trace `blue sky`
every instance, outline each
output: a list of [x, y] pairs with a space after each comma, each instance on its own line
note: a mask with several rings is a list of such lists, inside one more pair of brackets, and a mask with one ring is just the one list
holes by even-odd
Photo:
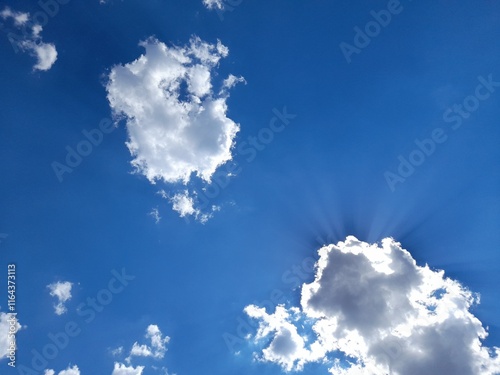
[[[311, 327], [315, 322], [339, 319], [330, 307], [305, 298], [307, 287], [329, 282], [313, 270], [321, 246], [338, 243], [323, 255], [324, 259], [363, 250], [354, 260], [369, 254], [362, 243], [372, 244], [394, 262], [405, 248], [418, 263], [411, 271], [432, 278], [439, 270], [481, 296], [480, 304], [459, 311], [475, 316], [489, 332], [483, 347], [500, 347], [499, 293], [500, 155], [500, 92], [499, 5], [491, 1], [425, 1], [353, 2], [247, 1], [107, 0], [50, 2], [49, 15], [37, 3], [0, 2], [0, 82], [0, 174], [0, 221], [1, 313], [7, 310], [7, 264], [16, 264], [16, 307], [21, 328], [17, 333], [16, 369], [8, 365], [9, 358], [0, 359], [1, 374], [22, 374], [21, 365], [31, 368], [30, 374], [59, 375], [100, 374], [173, 374], [279, 374], [290, 370], [305, 374], [327, 374], [338, 354], [323, 343], [325, 363], [300, 348], [290, 324], [302, 327], [312, 342], [316, 337]], [[32, 369], [33, 350], [41, 352], [50, 341], [48, 334], [62, 332], [73, 322], [79, 331], [42, 369]], [[112, 296], [112, 300], [87, 323], [88, 298]], [[403, 348], [392, 364], [394, 373], [403, 373], [409, 362]], [[85, 155], [71, 167], [67, 165], [67, 150], [79, 147]], [[464, 354], [464, 374], [482, 373], [474, 369], [479, 360]], [[247, 306], [267, 306], [266, 312], [250, 320]], [[381, 358], [358, 354], [359, 363], [383, 365]], [[484, 359], [491, 374], [499, 372], [498, 359]], [[289, 319], [274, 313], [278, 303], [284, 303]], [[89, 150], [82, 143], [91, 132], [95, 138]], [[259, 341], [258, 325], [270, 331]], [[143, 354], [130, 355], [135, 342], [141, 349]], [[115, 273], [132, 275], [121, 284]], [[341, 274], [343, 268], [316, 264]], [[61, 300], [65, 308], [57, 314], [54, 306]], [[466, 289], [448, 283], [449, 291]], [[0, 349], [5, 350], [6, 337], [0, 337]], [[453, 335], [443, 335], [444, 342], [453, 342]], [[381, 240], [391, 236], [399, 245]], [[336, 302], [333, 290], [326, 300]], [[227, 346], [228, 333], [236, 342]], [[366, 263], [355, 261], [361, 271]]]

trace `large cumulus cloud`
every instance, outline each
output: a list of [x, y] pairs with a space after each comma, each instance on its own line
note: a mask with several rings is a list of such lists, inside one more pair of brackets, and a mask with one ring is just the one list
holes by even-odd
[[[259, 360], [278, 363], [285, 371], [301, 370], [307, 362], [325, 362], [332, 374], [355, 375], [391, 374], [396, 375], [437, 374], [470, 375], [500, 374], [500, 348], [486, 348], [481, 341], [488, 335], [481, 322], [470, 312], [471, 308], [480, 298], [456, 281], [444, 276], [444, 272], [417, 265], [410, 253], [402, 248], [400, 244], [389, 238], [383, 240], [381, 245], [364, 243], [351, 236], [344, 242], [320, 248], [314, 282], [302, 285], [300, 307], [288, 308], [279, 305], [273, 313], [253, 305], [247, 306], [245, 310], [250, 317], [258, 320], [259, 328], [254, 338], [258, 342], [266, 342], [258, 355]], [[303, 329], [304, 322], [310, 323], [313, 340], [309, 340]]]
[[231, 75], [221, 83], [218, 90], [214, 90], [212, 83], [214, 71], [220, 60], [228, 55], [228, 49], [219, 41], [215, 44], [206, 43], [197, 37], [192, 37], [189, 44], [185, 46], [168, 46], [156, 39], [151, 38], [141, 43], [146, 52], [133, 62], [112, 67], [107, 85], [108, 100], [115, 115], [125, 117], [129, 138], [127, 145], [133, 157], [132, 164], [137, 172], [141, 173], [153, 183], [159, 180], [170, 183], [180, 182], [187, 183], [194, 174], [206, 182], [210, 182], [211, 177], [218, 167], [232, 158], [231, 152], [235, 136], [240, 127], [227, 116], [227, 104], [228, 90], [235, 82], [243, 80]]

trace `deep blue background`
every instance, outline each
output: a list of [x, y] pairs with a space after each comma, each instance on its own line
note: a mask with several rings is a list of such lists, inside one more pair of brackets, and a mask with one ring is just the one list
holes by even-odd
[[[348, 64], [339, 47], [340, 42], [353, 43], [355, 25], [361, 27], [371, 20], [370, 11], [386, 8], [385, 1], [244, 1], [221, 21], [216, 13], [205, 10], [200, 1], [115, 0], [103, 6], [94, 1], [71, 1], [44, 27], [43, 39], [56, 45], [60, 57], [49, 72], [32, 72], [33, 57], [14, 53], [4, 33], [0, 35], [0, 125], [0, 231], [9, 235], [0, 245], [0, 270], [12, 261], [18, 265], [18, 310], [21, 323], [29, 327], [19, 332], [18, 364], [30, 362], [32, 348], [40, 350], [47, 341], [47, 333], [61, 331], [68, 320], [79, 321], [83, 331], [49, 366], [60, 372], [71, 362], [79, 366], [83, 374], [110, 374], [114, 361], [108, 350], [140, 341], [148, 324], [157, 324], [164, 333], [172, 337], [164, 364], [179, 375], [203, 372], [211, 374], [278, 374], [280, 368], [253, 363], [247, 349], [237, 357], [228, 350], [222, 338], [223, 332], [235, 333], [244, 305], [269, 298], [272, 289], [280, 289], [294, 302], [299, 294], [281, 280], [283, 273], [314, 254], [323, 242], [336, 242], [351, 234], [371, 242], [391, 235], [410, 251], [419, 264], [439, 268], [482, 295], [482, 303], [473, 311], [491, 332], [487, 345], [500, 345], [499, 290], [499, 193], [500, 89], [455, 131], [441, 119], [445, 110], [474, 92], [479, 75], [500, 80], [499, 5], [492, 1], [402, 1], [403, 11]], [[230, 73], [244, 76], [248, 84], [235, 87], [229, 100], [229, 117], [242, 125], [236, 142], [242, 142], [270, 123], [275, 108], [298, 115], [250, 164], [239, 154], [234, 158], [243, 169], [213, 201], [223, 207], [206, 225], [182, 220], [155, 192], [165, 186], [151, 186], [145, 178], [132, 174], [123, 125], [113, 132], [60, 184], [50, 166], [53, 161], [64, 161], [66, 145], [74, 147], [83, 139], [82, 130], [96, 128], [102, 118], [110, 116], [104, 85], [106, 74], [114, 64], [131, 62], [143, 52], [137, 43], [152, 35], [169, 44], [184, 45], [194, 33], [210, 43], [219, 38], [231, 52], [220, 64], [218, 80]], [[382, 174], [397, 170], [399, 154], [408, 157], [416, 139], [428, 138], [436, 127], [445, 129], [449, 138], [406, 180], [391, 193]], [[107, 285], [113, 269], [125, 268], [137, 278], [88, 326], [74, 311], [77, 305]], [[59, 279], [76, 282], [67, 315], [55, 317], [46, 285]], [[16, 10], [37, 12], [37, 3], [6, 2]], [[163, 218], [157, 226], [147, 212], [158, 206]], [[307, 366], [304, 374], [326, 374], [326, 368]]]

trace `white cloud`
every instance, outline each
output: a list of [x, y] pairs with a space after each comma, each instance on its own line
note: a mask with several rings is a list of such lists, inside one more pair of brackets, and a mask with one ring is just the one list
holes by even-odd
[[213, 212], [220, 211], [220, 206], [213, 205], [209, 211], [203, 211], [197, 207], [196, 198], [196, 194], [190, 194], [188, 190], [185, 190], [175, 194], [171, 199], [165, 195], [163, 197], [169, 200], [172, 205], [173, 210], [179, 213], [180, 217], [184, 217], [193, 216], [197, 220], [203, 224], [205, 224], [209, 219], [213, 217]]
[[[9, 334], [15, 334], [21, 329], [21, 325], [20, 325], [15, 317], [16, 321], [12, 320], [12, 325], [9, 319], [13, 316], [11, 315], [0, 311], [0, 359], [7, 357], [9, 350], [11, 342], [13, 341], [12, 338], [9, 338]], [[11, 326], [13, 327], [11, 331]]]
[[121, 346], [115, 349], [111, 349], [111, 351], [110, 349], [111, 355], [116, 356], [118, 356], [122, 354], [124, 349], [123, 346]]
[[[481, 322], [470, 312], [471, 306], [479, 302], [477, 297], [459, 283], [444, 276], [444, 272], [432, 270], [427, 266], [418, 266], [409, 252], [401, 248], [400, 244], [391, 239], [384, 239], [381, 246], [368, 244], [349, 236], [345, 242], [320, 248], [315, 280], [309, 284], [303, 284], [300, 311], [279, 306], [273, 314], [250, 304], [245, 310], [248, 315], [259, 320], [259, 329], [254, 339], [260, 342], [264, 339], [271, 340], [258, 356], [260, 360], [279, 364], [285, 371], [302, 370], [305, 363], [328, 361], [328, 354], [341, 353], [350, 361], [337, 359], [329, 362], [329, 370], [332, 374], [355, 375], [391, 374], [395, 375], [440, 374], [473, 375], [500, 374], [500, 349], [483, 347], [482, 340], [488, 335]], [[314, 339], [311, 343], [298, 333], [301, 326], [299, 319], [311, 321]]]
[[0, 11], [0, 16], [4, 19], [12, 18], [13, 19], [16, 26], [23, 26], [29, 19], [29, 13], [28, 13], [13, 11], [8, 7], [6, 7], [1, 13]]
[[187, 47], [170, 47], [159, 41], [151, 38], [141, 44], [147, 52], [132, 63], [115, 66], [110, 73], [107, 87], [109, 104], [117, 116], [126, 116], [129, 139], [127, 146], [134, 157], [132, 164], [138, 172], [142, 173], [152, 182], [159, 180], [167, 182], [189, 182], [192, 173], [208, 182], [218, 166], [231, 159], [231, 148], [239, 126], [226, 116], [227, 108], [226, 102], [227, 96], [214, 96], [212, 89], [212, 72], [221, 58], [227, 56], [229, 50], [219, 42], [215, 45], [203, 42], [197, 37], [193, 37]]
[[154, 208], [149, 212], [149, 216], [153, 217], [153, 220], [154, 218], [156, 224], [158, 224], [160, 222], [161, 218], [158, 207]]
[[[29, 13], [25, 13], [14, 11], [7, 7], [0, 14], [1, 19], [12, 19], [15, 25], [19, 31], [23, 31], [24, 35], [20, 39], [18, 36], [14, 37], [9, 37], [9, 39], [15, 48], [29, 53], [37, 59], [37, 63], [32, 67], [36, 70], [46, 71], [50, 69], [57, 59], [58, 54], [54, 44], [43, 42], [41, 36], [42, 26], [38, 24], [28, 24], [30, 17]], [[25, 30], [30, 30], [30, 34]]]
[[[264, 349], [262, 354], [264, 360], [278, 363], [287, 371], [294, 369], [297, 361], [301, 361], [308, 356], [307, 350], [305, 348], [305, 339], [299, 335], [297, 328], [293, 323], [292, 316], [298, 312], [296, 308], [288, 311], [282, 306], [277, 306], [276, 310], [274, 314], [267, 314], [264, 308], [260, 308], [253, 305], [245, 307], [245, 312], [252, 318], [260, 320], [259, 328], [255, 338], [260, 340], [272, 335], [273, 337], [268, 347]], [[297, 368], [301, 368], [300, 364]]]
[[132, 357], [151, 357], [157, 359], [162, 359], [167, 351], [166, 345], [169, 341], [171, 337], [165, 336], [164, 338], [162, 333], [157, 325], [149, 325], [147, 328], [145, 337], [150, 340], [150, 344], [144, 344], [140, 345], [137, 341], [133, 345], [129, 356], [125, 359], [129, 363]]
[[189, 215], [195, 215], [199, 213], [194, 207], [194, 202], [193, 197], [190, 196], [188, 191], [186, 189], [184, 192], [176, 194], [171, 198], [171, 202], [173, 206], [173, 210], [179, 213], [182, 218]]
[[127, 145], [133, 158], [132, 162], [135, 172], [143, 174], [152, 183], [159, 181], [188, 184], [194, 175], [208, 184], [217, 168], [232, 159], [232, 150], [236, 134], [239, 130], [239, 125], [227, 117], [227, 107], [228, 89], [244, 79], [231, 75], [221, 83], [218, 94], [214, 94], [213, 83], [214, 71], [220, 60], [228, 55], [228, 49], [219, 41], [215, 44], [209, 44], [194, 35], [187, 46], [169, 46], [155, 39], [151, 38], [140, 44], [146, 51], [136, 60], [130, 63], [113, 67], [106, 87], [110, 106], [117, 118], [125, 118], [128, 132], [128, 140]]
[[50, 69], [57, 59], [57, 52], [55, 47], [53, 44], [41, 43], [37, 45], [33, 42], [29, 42], [30, 46], [28, 48], [33, 51], [37, 58], [37, 62], [34, 67], [34, 69], [45, 71]]
[[[80, 375], [80, 371], [79, 369], [75, 364], [73, 367], [69, 367], [65, 370], [60, 371], [58, 374], [59, 375]], [[51, 369], [47, 369], [44, 371], [44, 375], [55, 375], [55, 371]]]
[[113, 375], [142, 375], [144, 368], [144, 366], [136, 366], [138, 367], [127, 366], [124, 364], [115, 362], [114, 367], [112, 374]]
[[224, 3], [223, 0], [203, 0], [203, 4], [209, 9], [221, 9], [221, 11], [224, 7]]
[[238, 77], [231, 74], [223, 81], [223, 83], [222, 88], [220, 94], [221, 92], [221, 94], [226, 92], [226, 90], [230, 89], [239, 83], [243, 83], [246, 84], [246, 80], [242, 77]]
[[50, 295], [58, 299], [58, 303], [54, 306], [56, 315], [61, 315], [68, 311], [65, 306], [65, 302], [71, 299], [72, 295], [71, 296], [72, 283], [67, 281], [63, 282], [59, 281], [52, 284], [47, 285], [50, 291]]

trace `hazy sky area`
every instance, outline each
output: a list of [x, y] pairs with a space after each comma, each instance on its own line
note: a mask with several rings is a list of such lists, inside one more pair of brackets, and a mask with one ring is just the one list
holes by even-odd
[[211, 374], [280, 375], [500, 375], [500, 169], [500, 4], [494, 1], [401, 1], [99, 0], [45, 0], [26, 2], [10, 0], [0, 3], [0, 375], [178, 375]]

